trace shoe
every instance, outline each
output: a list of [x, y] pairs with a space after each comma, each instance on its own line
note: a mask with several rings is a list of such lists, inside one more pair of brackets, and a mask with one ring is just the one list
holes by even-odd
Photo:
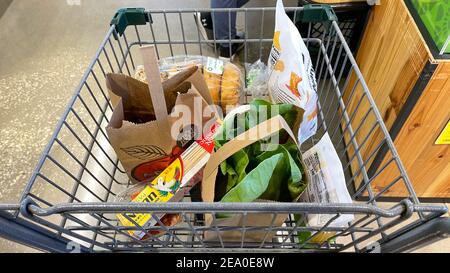
[[[244, 42], [239, 42], [241, 43], [233, 43], [231, 46], [231, 56], [230, 54], [230, 50], [229, 46], [226, 46], [218, 45], [218, 48], [220, 57], [225, 58], [230, 58], [230, 59], [236, 54], [243, 49], [245, 45]], [[243, 39], [245, 33], [238, 33], [234, 39]]]
[[[214, 39], [213, 34], [213, 26], [212, 17], [210, 12], [196, 12], [198, 13], [194, 13], [194, 18], [201, 36], [203, 40], [212, 40]], [[208, 43], [208, 45], [213, 46], [213, 43]]]
[[200, 14], [200, 18], [202, 23], [205, 28], [209, 30], [213, 30], [213, 25], [212, 16], [210, 12], [201, 12]]

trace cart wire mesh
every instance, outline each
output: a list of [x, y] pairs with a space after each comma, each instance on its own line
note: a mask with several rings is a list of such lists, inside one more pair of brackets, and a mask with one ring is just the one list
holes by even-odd
[[[138, 50], [141, 45], [154, 44], [159, 58], [181, 55], [197, 55], [218, 57], [217, 45], [243, 43], [244, 49], [232, 60], [241, 67], [246, 76], [246, 66], [258, 60], [266, 61], [272, 44], [275, 8], [243, 8], [245, 9], [159, 10], [146, 11], [152, 22], [145, 25], [131, 26], [121, 35], [114, 26], [110, 28], [91, 62], [41, 158], [18, 204], [0, 205], [0, 211], [9, 211], [12, 218], [32, 224], [47, 231], [55, 241], [79, 244], [84, 251], [142, 251], [153, 252], [180, 251], [236, 251], [293, 251], [297, 252], [340, 251], [369, 251], [374, 244], [382, 244], [394, 238], [409, 227], [400, 228], [407, 219], [414, 219], [409, 225], [417, 226], [445, 213], [446, 207], [420, 204], [416, 196], [386, 128], [337, 22], [309, 23], [308, 34], [304, 39], [314, 61], [319, 95], [319, 132], [303, 146], [305, 150], [318, 141], [324, 134], [328, 133], [340, 157], [349, 190], [355, 202], [350, 204], [286, 203], [201, 203], [199, 187], [192, 189], [181, 202], [144, 204], [136, 203], [115, 203], [116, 196], [131, 186], [130, 181], [109, 142], [105, 129], [113, 110], [105, 83], [106, 73], [122, 73], [132, 76], [136, 68], [141, 62]], [[227, 13], [230, 19], [233, 12], [237, 12], [238, 28], [246, 34], [240, 39], [217, 40], [215, 36], [208, 39], [203, 38], [195, 16], [200, 12], [212, 12], [213, 19], [218, 13]], [[116, 218], [116, 213], [133, 213], [150, 213], [159, 225], [147, 228], [123, 226]], [[294, 216], [302, 213], [333, 214], [329, 221], [320, 226], [306, 226], [303, 218]], [[403, 187], [408, 194], [403, 201], [395, 203], [378, 203], [392, 187]], [[374, 157], [383, 147], [388, 149], [388, 161], [374, 172], [368, 172]], [[156, 215], [163, 213], [181, 214], [183, 222], [175, 226], [165, 226]], [[132, 229], [147, 233], [156, 230], [166, 232], [163, 236], [140, 241], [129, 234]], [[230, 213], [241, 216], [242, 221], [233, 225], [221, 225], [217, 218], [218, 213]], [[254, 214], [263, 214], [271, 219], [270, 224], [261, 227], [245, 221]], [[341, 214], [355, 214], [355, 220], [344, 227], [336, 227], [332, 224]], [[379, 175], [388, 170], [396, 175], [382, 187], [374, 187], [373, 183]], [[303, 8], [286, 8], [293, 16], [294, 23]], [[253, 98], [252, 94], [242, 94], [242, 104]], [[275, 224], [275, 219], [281, 215], [287, 220], [281, 225]], [[211, 224], [205, 222], [205, 215], [211, 215], [213, 220]], [[224, 235], [228, 232], [239, 234], [232, 239]], [[325, 232], [330, 235], [325, 241], [318, 238]], [[355, 201], [362, 196], [367, 196], [368, 202]], [[258, 240], [252, 239], [254, 234], [262, 234]], [[300, 240], [299, 236], [306, 232], [308, 236]], [[321, 30], [319, 36], [315, 35], [317, 29]]]

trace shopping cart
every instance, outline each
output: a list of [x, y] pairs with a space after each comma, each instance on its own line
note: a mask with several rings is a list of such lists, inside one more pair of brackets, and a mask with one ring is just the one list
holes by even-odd
[[[238, 57], [240, 63], [251, 63], [259, 59], [266, 61], [272, 43], [274, 8], [216, 9], [212, 14], [237, 12], [239, 26], [248, 34], [240, 40], [202, 39], [193, 15], [208, 9], [166, 10], [122, 9], [115, 15], [111, 26], [83, 77], [24, 191], [22, 198], [15, 204], [0, 204], [0, 236], [46, 251], [59, 252], [114, 252], [227, 251], [315, 252], [348, 251], [366, 252], [375, 251], [405, 251], [418, 244], [444, 235], [448, 232], [448, 221], [441, 216], [447, 212], [446, 206], [421, 204], [416, 196], [363, 77], [339, 28], [333, 11], [325, 6], [313, 6], [285, 9], [294, 13], [293, 21], [308, 22], [310, 35], [312, 24], [321, 23], [324, 30], [321, 38], [305, 37], [306, 46], [319, 52], [315, 66], [320, 102], [320, 117], [318, 134], [304, 146], [310, 146], [328, 132], [341, 158], [349, 189], [354, 200], [365, 193], [369, 200], [364, 203], [356, 201], [352, 204], [286, 203], [199, 203], [198, 188], [194, 188], [180, 203], [115, 203], [116, 196], [131, 184], [108, 141], [105, 129], [112, 112], [105, 83], [105, 75], [110, 72], [132, 74], [140, 62], [139, 45], [151, 44], [156, 46], [158, 58], [186, 54], [216, 56], [219, 52], [210, 44], [227, 43], [244, 43], [245, 47]], [[382, 146], [387, 146], [392, 159], [386, 164], [395, 167], [399, 175], [384, 188], [373, 188], [372, 181], [388, 167], [383, 165], [371, 176], [367, 171], [373, 157]], [[136, 213], [152, 213], [160, 225], [146, 229], [121, 225], [115, 214]], [[274, 219], [279, 215], [286, 215], [286, 222], [282, 225], [250, 226], [245, 221], [251, 214], [265, 214]], [[242, 214], [243, 223], [233, 226], [221, 226], [214, 220], [209, 225], [202, 220], [209, 214], [214, 219], [217, 213]], [[385, 192], [394, 185], [404, 187], [409, 194], [399, 203], [378, 203]], [[322, 226], [307, 226], [295, 216], [303, 213], [334, 215]], [[157, 213], [179, 213], [184, 221], [177, 226], [165, 227], [157, 217]], [[141, 241], [129, 235], [129, 230], [164, 231], [164, 236]], [[344, 227], [336, 227], [333, 223], [341, 214], [355, 214], [355, 220]], [[357, 106], [353, 112], [346, 111], [352, 96], [372, 106], [363, 111]], [[258, 231], [275, 236], [266, 236], [257, 242], [249, 240], [245, 234], [251, 231]], [[370, 153], [359, 153], [369, 143], [374, 144], [374, 131], [383, 136]], [[226, 231], [235, 231], [242, 237], [237, 241], [224, 240], [221, 235]], [[359, 129], [361, 125], [373, 121], [373, 128], [369, 133]], [[316, 240], [324, 232], [333, 232], [333, 236], [324, 241]], [[215, 233], [217, 239], [205, 240], [205, 232]], [[350, 73], [343, 77], [343, 71], [347, 64], [351, 65]], [[355, 191], [353, 184], [360, 179], [360, 187]], [[309, 236], [300, 240], [298, 235], [310, 232]], [[241, 102], [246, 102], [251, 96], [245, 93]], [[355, 124], [355, 116], [366, 117]]]

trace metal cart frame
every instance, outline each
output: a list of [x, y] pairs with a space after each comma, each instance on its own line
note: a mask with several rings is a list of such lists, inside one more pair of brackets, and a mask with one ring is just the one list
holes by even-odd
[[[416, 196], [392, 141], [362, 75], [338, 25], [332, 9], [323, 5], [313, 5], [300, 8], [285, 8], [294, 13], [294, 21], [308, 22], [308, 36], [304, 39], [313, 56], [318, 85], [320, 117], [318, 134], [307, 145], [314, 144], [325, 132], [329, 134], [340, 156], [346, 175], [348, 186], [354, 200], [364, 193], [370, 197], [366, 203], [356, 202], [352, 204], [286, 203], [204, 203], [198, 202], [198, 189], [193, 189], [183, 202], [147, 204], [113, 202], [116, 195], [131, 185], [108, 141], [105, 128], [113, 111], [104, 82], [105, 75], [110, 72], [132, 74], [139, 61], [135, 56], [139, 46], [145, 44], [156, 44], [158, 57], [191, 54], [217, 56], [216, 45], [220, 43], [244, 43], [245, 47], [240, 56], [241, 62], [248, 64], [260, 59], [265, 60], [272, 43], [271, 35], [265, 35], [267, 18], [274, 15], [275, 8], [162, 10], [124, 9], [119, 11], [74, 94], [19, 201], [15, 204], [0, 204], [0, 236], [46, 251], [57, 252], [119, 252], [142, 251], [154, 252], [193, 251], [248, 251], [315, 252], [348, 251], [366, 252], [377, 251], [405, 251], [421, 242], [422, 234], [438, 237], [448, 234], [448, 220], [441, 217], [448, 211], [446, 206], [421, 204]], [[193, 15], [201, 11], [224, 12], [231, 16], [232, 11], [238, 13], [247, 34], [243, 39], [218, 40], [214, 38], [207, 40], [202, 39]], [[137, 226], [133, 228], [122, 226], [117, 220], [115, 213], [154, 212], [179, 213], [185, 222], [168, 228], [153, 214], [160, 225], [147, 229]], [[215, 221], [209, 226], [202, 219], [205, 214], [211, 214], [214, 220], [217, 213], [242, 214], [244, 222], [235, 226], [221, 226]], [[287, 219], [283, 225], [249, 226], [244, 220], [253, 213], [264, 214], [273, 219], [282, 213]], [[378, 203], [378, 199], [393, 186], [405, 187], [409, 193], [402, 202], [387, 205]], [[332, 214], [331, 220], [321, 226], [307, 226], [292, 215], [301, 213]], [[391, 159], [370, 176], [367, 171], [375, 154], [383, 147], [389, 148]], [[398, 175], [384, 188], [373, 189], [372, 183], [381, 172], [393, 167]], [[162, 237], [139, 241], [128, 234], [129, 230], [161, 230], [166, 232]], [[344, 227], [336, 227], [331, 224], [342, 214], [355, 214], [355, 220]], [[238, 231], [242, 238], [237, 241], [222, 240], [221, 233], [231, 230]], [[246, 235], [253, 231], [265, 232], [266, 236], [257, 242], [247, 240]], [[374, 134], [382, 135], [381, 139], [370, 153], [360, 153], [369, 143], [375, 141]], [[348, 103], [353, 96], [359, 98], [357, 108], [351, 113], [347, 112]], [[321, 243], [314, 239], [322, 232], [334, 232], [332, 237]], [[212, 232], [217, 235], [216, 240], [205, 240], [204, 232]], [[363, 123], [374, 123], [370, 131], [360, 130]], [[311, 232], [302, 242], [297, 238], [300, 232]], [[358, 106], [363, 103], [371, 104], [369, 110], [363, 112]], [[173, 27], [182, 28], [178, 35], [170, 31]], [[312, 30], [321, 30], [321, 35], [312, 36]], [[252, 96], [246, 93], [242, 99], [244, 103]], [[356, 191], [352, 188], [356, 181], [361, 185]], [[358, 114], [362, 119], [355, 124], [355, 118]], [[357, 79], [350, 85], [352, 76]]]

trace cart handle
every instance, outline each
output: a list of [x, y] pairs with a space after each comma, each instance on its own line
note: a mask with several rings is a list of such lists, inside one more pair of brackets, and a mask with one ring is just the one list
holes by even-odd
[[29, 197], [22, 202], [20, 208], [21, 214], [27, 217], [40, 216], [48, 216], [63, 213], [82, 213], [99, 212], [103, 213], [146, 212], [170, 212], [179, 213], [183, 212], [198, 213], [209, 213], [214, 212], [237, 213], [300, 213], [329, 214], [372, 214], [384, 217], [391, 218], [399, 216], [406, 217], [411, 216], [413, 212], [425, 211], [440, 214], [445, 214], [448, 210], [446, 206], [432, 206], [428, 205], [414, 204], [408, 199], [403, 200], [398, 204], [389, 209], [382, 209], [372, 205], [364, 204], [335, 204], [331, 203], [327, 204], [307, 203], [199, 203], [185, 203], [181, 202], [163, 203], [66, 203], [60, 204], [47, 208], [42, 208]]

